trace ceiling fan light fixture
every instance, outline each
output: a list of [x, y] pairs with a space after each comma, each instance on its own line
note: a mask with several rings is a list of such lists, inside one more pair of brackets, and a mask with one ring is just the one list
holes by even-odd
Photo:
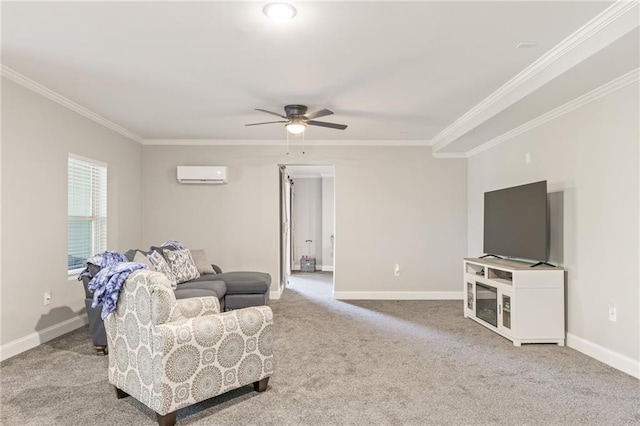
[[290, 123], [285, 126], [287, 130], [290, 134], [298, 135], [304, 132], [306, 128], [306, 124], [305, 124], [301, 122], [292, 122], [294, 123]]
[[273, 3], [270, 3], [265, 6], [263, 12], [266, 16], [275, 21], [280, 22], [284, 22], [289, 20], [295, 17], [297, 13], [296, 8], [290, 4], [281, 2], [277, 2]]

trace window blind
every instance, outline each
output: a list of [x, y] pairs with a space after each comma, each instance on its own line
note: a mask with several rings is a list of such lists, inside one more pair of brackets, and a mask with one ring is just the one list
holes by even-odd
[[68, 235], [68, 273], [74, 273], [78, 272], [85, 267], [86, 260], [94, 254], [104, 252], [107, 245], [107, 172], [106, 166], [70, 156], [68, 160], [68, 221], [67, 225]]

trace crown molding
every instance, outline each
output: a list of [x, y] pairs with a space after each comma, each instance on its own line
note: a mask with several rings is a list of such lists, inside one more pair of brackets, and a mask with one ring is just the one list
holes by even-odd
[[438, 153], [434, 152], [433, 155], [434, 158], [443, 159], [452, 159], [467, 158], [470, 156], [466, 153], [452, 152]]
[[618, 0], [613, 4], [553, 48], [443, 130], [431, 140], [435, 151], [440, 150], [463, 135], [569, 69], [638, 26], [638, 0]]
[[[152, 146], [287, 146], [287, 140], [228, 140], [206, 139], [144, 139], [141, 144]], [[300, 139], [290, 139], [288, 145], [327, 146], [431, 146], [430, 141], [426, 140], [305, 140], [304, 142]]]
[[19, 73], [4, 65], [0, 65], [0, 75], [10, 80], [67, 108], [119, 134], [139, 143], [143, 143], [143, 138], [131, 132], [117, 124], [105, 118], [82, 106], [35, 81]]
[[[584, 106], [640, 80], [640, 67], [633, 70], [593, 90], [523, 124], [497, 137], [482, 144], [466, 153], [466, 157], [471, 157], [488, 150], [506, 141], [555, 119]], [[434, 154], [434, 156], [445, 154]]]

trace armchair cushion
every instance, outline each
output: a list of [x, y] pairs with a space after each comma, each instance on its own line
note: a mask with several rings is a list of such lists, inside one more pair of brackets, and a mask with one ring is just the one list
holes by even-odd
[[208, 296], [206, 297], [199, 297], [176, 300], [176, 303], [181, 313], [184, 318], [194, 318], [200, 316], [215, 314], [219, 314], [221, 311], [219, 301], [216, 297]]

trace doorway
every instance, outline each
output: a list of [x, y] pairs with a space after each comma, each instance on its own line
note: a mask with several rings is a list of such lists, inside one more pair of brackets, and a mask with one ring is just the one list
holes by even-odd
[[301, 273], [321, 271], [330, 273], [332, 284], [335, 267], [335, 185], [335, 167], [331, 165], [280, 165], [280, 291], [284, 290], [292, 273]]

